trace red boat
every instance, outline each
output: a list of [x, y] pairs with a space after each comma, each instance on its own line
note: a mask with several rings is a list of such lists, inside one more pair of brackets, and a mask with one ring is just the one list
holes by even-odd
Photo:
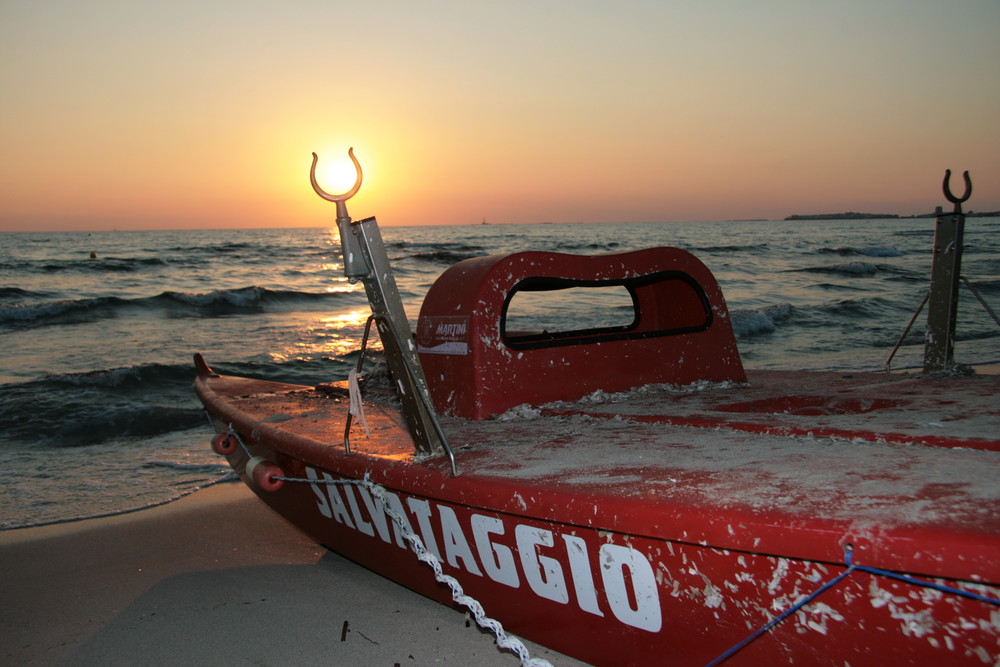
[[[444, 272], [425, 297], [414, 337], [404, 316], [374, 218], [352, 223], [345, 210], [359, 183], [346, 195], [321, 195], [337, 203], [347, 276], [365, 284], [391, 376], [306, 387], [215, 374], [198, 355], [196, 389], [219, 433], [212, 443], [261, 499], [317, 541], [372, 570], [444, 603], [466, 606], [527, 664], [534, 664], [511, 632], [597, 665], [704, 664], [999, 664], [1000, 635], [1000, 375], [744, 371], [723, 296], [709, 269], [690, 253], [670, 247], [594, 256], [531, 252], [464, 260]], [[512, 297], [525, 291], [554, 297], [561, 289], [616, 288], [630, 294], [634, 316], [624, 324], [558, 331], [526, 331], [506, 326]]]

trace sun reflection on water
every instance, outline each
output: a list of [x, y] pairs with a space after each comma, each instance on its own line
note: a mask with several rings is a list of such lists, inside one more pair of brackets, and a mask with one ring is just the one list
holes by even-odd
[[324, 325], [330, 328], [341, 329], [349, 328], [354, 326], [359, 327], [363, 326], [370, 314], [370, 309], [358, 309], [349, 312], [327, 317], [321, 318], [320, 322]]
[[[304, 342], [298, 347], [308, 348], [311, 353], [326, 356], [343, 357], [359, 350], [365, 324], [370, 314], [370, 310], [366, 308], [320, 318], [311, 333], [312, 341]], [[374, 347], [378, 344], [377, 336], [369, 340], [369, 345]]]

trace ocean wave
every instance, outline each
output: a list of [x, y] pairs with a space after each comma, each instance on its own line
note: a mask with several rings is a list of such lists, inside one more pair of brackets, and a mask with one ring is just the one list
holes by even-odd
[[[228, 473], [232, 472], [230, 466], [225, 463], [183, 463], [175, 461], [159, 460], [152, 460], [144, 463], [142, 467], [153, 468], [166, 468], [174, 470], [201, 473]], [[233, 479], [238, 479], [234, 472]]]
[[770, 250], [769, 244], [760, 243], [758, 244], [732, 245], [700, 246], [690, 248], [690, 251], [697, 255], [699, 253], [736, 253], [749, 252], [751, 253]]
[[835, 254], [843, 256], [849, 256], [858, 255], [870, 257], [900, 257], [905, 254], [894, 246], [870, 246], [858, 247], [847, 246], [835, 248], [823, 248], [818, 251], [821, 254]]
[[934, 233], [934, 222], [925, 222], [926, 226], [916, 227], [892, 231], [890, 235], [898, 237], [933, 237]]
[[271, 306], [322, 302], [343, 296], [342, 292], [305, 292], [290, 290], [276, 290], [255, 286], [198, 293], [167, 291], [155, 296], [130, 299], [115, 297], [101, 297], [72, 300], [62, 300], [31, 304], [15, 304], [0, 306], [0, 327], [19, 329], [43, 326], [89, 322], [115, 316], [119, 313], [138, 308], [159, 308], [179, 313], [187, 312], [199, 316], [226, 315], [244, 312], [260, 312]]
[[457, 242], [453, 243], [417, 243], [410, 241], [397, 241], [385, 244], [393, 251], [392, 261], [394, 268], [405, 270], [405, 265], [399, 265], [406, 260], [415, 260], [419, 262], [450, 265], [463, 260], [482, 256], [488, 254], [484, 248], [480, 245]]
[[851, 262], [827, 266], [809, 267], [797, 269], [790, 269], [789, 272], [794, 272], [834, 274], [853, 275], [857, 276], [868, 275], [873, 275], [879, 271], [879, 267], [875, 264], [864, 262]]
[[62, 300], [31, 304], [14, 304], [0, 307], [0, 327], [20, 328], [53, 324], [67, 324], [91, 321], [110, 316], [115, 309], [128, 306], [130, 301], [116, 297], [98, 297], [78, 300]]
[[213, 242], [195, 245], [176, 245], [164, 247], [161, 253], [183, 256], [199, 256], [230, 255], [247, 251], [260, 252], [268, 252], [279, 248], [271, 244], [264, 244], [248, 241], [225, 241], [221, 242]]
[[72, 392], [62, 391], [43, 396], [19, 392], [4, 397], [0, 403], [0, 423], [10, 441], [45, 447], [68, 448], [99, 444], [110, 440], [132, 437], [151, 437], [196, 427], [204, 423], [204, 412], [193, 403], [187, 408], [152, 403], [146, 398], [129, 398], [109, 392]]
[[271, 264], [280, 264], [309, 256], [322, 257], [327, 253], [327, 249], [301, 249], [295, 246], [279, 245], [268, 243], [244, 242], [223, 242], [192, 246], [178, 245], [164, 248], [159, 255], [167, 264], [182, 266], [226, 263], [243, 265], [264, 262]]
[[463, 260], [481, 256], [481, 253], [460, 252], [448, 250], [437, 250], [435, 251], [417, 252], [409, 255], [410, 258], [418, 260], [451, 265]]
[[218, 290], [202, 293], [167, 291], [156, 296], [140, 300], [139, 303], [148, 304], [158, 304], [179, 305], [196, 309], [202, 311], [206, 310], [233, 309], [246, 309], [257, 310], [267, 299], [280, 300], [278, 293], [256, 286], [225, 290]]
[[249, 264], [266, 263], [270, 265], [292, 261], [306, 257], [325, 257], [330, 253], [328, 248], [301, 248], [262, 243], [233, 242], [190, 246], [176, 246], [161, 248], [146, 248], [136, 247], [136, 256], [103, 255], [98, 247], [92, 251], [86, 247], [66, 257], [46, 257], [31, 259], [10, 259], [0, 262], [0, 271], [19, 273], [60, 275], [65, 274], [120, 274], [153, 272], [161, 274], [164, 270], [203, 267], [207, 264], [230, 263]]
[[96, 256], [92, 258], [88, 257], [60, 260], [54, 259], [32, 260], [4, 263], [0, 269], [24, 273], [42, 273], [46, 274], [69, 273], [124, 273], [144, 271], [152, 267], [157, 269], [171, 263], [161, 257], [104, 257]]
[[407, 250], [412, 251], [422, 249], [437, 248], [443, 246], [447, 246], [454, 250], [468, 252], [485, 252], [483, 246], [479, 244], [474, 244], [454, 242], [447, 242], [443, 243], [435, 242], [431, 243], [408, 240], [401, 240], [397, 241], [385, 241], [386, 247], [402, 250]]
[[324, 302], [344, 297], [345, 292], [310, 292], [272, 289], [256, 286], [198, 293], [168, 291], [154, 297], [137, 300], [141, 304], [176, 305], [195, 310], [200, 314], [214, 314], [223, 313], [228, 314], [241, 311], [259, 311], [268, 306]]
[[225, 242], [201, 247], [202, 251], [206, 252], [222, 254], [229, 254], [250, 249], [259, 249], [259, 244], [248, 242]]
[[46, 375], [41, 381], [52, 384], [62, 384], [80, 386], [96, 386], [114, 388], [127, 387], [131, 385], [166, 383], [182, 379], [190, 380], [193, 374], [193, 366], [183, 365], [151, 364], [142, 364], [133, 366], [74, 373], [54, 373]]
[[189, 388], [194, 374], [193, 366], [147, 364], [136, 366], [80, 373], [50, 375], [34, 381], [5, 385], [0, 398], [0, 429], [8, 440], [40, 446], [63, 447], [84, 446], [122, 437], [148, 437], [196, 427], [205, 423], [204, 414]]
[[[0, 430], [7, 441], [47, 447], [77, 447], [91, 445], [114, 439], [156, 436], [197, 427], [207, 424], [204, 412], [191, 387], [196, 370], [192, 364], [146, 364], [76, 373], [51, 374], [37, 380], [5, 385], [0, 395]], [[251, 362], [212, 365], [217, 372], [309, 385], [346, 378], [350, 362], [337, 359], [325, 359], [317, 361]]]
[[[86, 484], [81, 485], [79, 477], [62, 480], [59, 486], [60, 503], [31, 502], [32, 492], [20, 493], [22, 507], [15, 513], [13, 518], [0, 520], [0, 531], [62, 524], [89, 519], [120, 516], [169, 504], [203, 489], [219, 484], [239, 481], [238, 475], [228, 466], [221, 466], [206, 469], [195, 479], [179, 480], [171, 484], [166, 480], [145, 480], [141, 486], [136, 484], [134, 476], [120, 475], [109, 485], [106, 477], [99, 494]], [[108, 510], [109, 504], [117, 508]]]
[[595, 242], [580, 242], [564, 241], [556, 244], [553, 250], [557, 252], [561, 252], [571, 254], [590, 254], [597, 253], [616, 252], [622, 249], [622, 244], [617, 241]]
[[[359, 352], [355, 351], [343, 357], [324, 357], [316, 359], [291, 359], [275, 361], [217, 362], [210, 360], [213, 370], [220, 373], [309, 386], [324, 382], [347, 379], [348, 371], [355, 366]], [[369, 350], [368, 354], [370, 358], [376, 358], [377, 353]]]
[[900, 330], [905, 320], [907, 311], [898, 304], [886, 299], [878, 297], [865, 297], [859, 298], [842, 299], [804, 309], [803, 322], [823, 327], [848, 325], [852, 323], [856, 326], [866, 326], [872, 331], [871, 322], [889, 312], [898, 311], [900, 315]]
[[735, 335], [739, 339], [774, 332], [779, 322], [786, 320], [791, 317], [793, 309], [789, 303], [782, 303], [755, 309], [738, 309], [731, 312], [731, 318]]
[[974, 276], [969, 278], [969, 281], [975, 289], [981, 293], [989, 294], [992, 293], [1000, 293], [1000, 278], [976, 279]]
[[48, 295], [43, 292], [36, 292], [15, 287], [0, 287], [0, 300], [11, 301], [19, 301], [25, 299], [42, 298]]
[[168, 265], [167, 261], [159, 257], [137, 258], [99, 257], [84, 262], [74, 263], [72, 268], [98, 272], [135, 272], [144, 270], [150, 267], [160, 267]]
[[[117, 390], [122, 393], [133, 394], [143, 387], [148, 393], [176, 390], [178, 394], [187, 397], [193, 396], [190, 386], [195, 374], [195, 368], [193, 362], [180, 364], [161, 364], [153, 363], [75, 373], [51, 373], [40, 379], [26, 384], [39, 384], [42, 391], [50, 391], [54, 386], [97, 387]], [[333, 379], [346, 379], [348, 368], [355, 366], [357, 351], [343, 359], [335, 358], [326, 358], [315, 360], [290, 359], [277, 361], [253, 361], [228, 363], [223, 360], [209, 360], [217, 372], [260, 379], [302, 384], [312, 384]]]

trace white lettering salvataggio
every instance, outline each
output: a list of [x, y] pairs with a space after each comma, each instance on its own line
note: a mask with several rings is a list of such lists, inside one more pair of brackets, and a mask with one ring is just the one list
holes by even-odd
[[[570, 582], [575, 602], [581, 611], [603, 617], [606, 611], [623, 624], [654, 633], [662, 629], [662, 616], [658, 589], [652, 565], [642, 552], [632, 547], [608, 542], [602, 544], [593, 558], [587, 540], [576, 534], [564, 534], [530, 524], [514, 523], [512, 538], [507, 523], [501, 516], [472, 513], [460, 515], [453, 506], [415, 497], [405, 497], [405, 502], [395, 493], [387, 492], [375, 498], [364, 486], [347, 485], [341, 488], [330, 474], [305, 467], [320, 515], [361, 534], [404, 548], [408, 546], [396, 521], [390, 520], [387, 511], [399, 517], [406, 531], [413, 532], [411, 518], [415, 520], [425, 547], [450, 566], [512, 588], [521, 588], [522, 577], [533, 594], [560, 604], [570, 604]], [[394, 534], [390, 539], [390, 523]]]

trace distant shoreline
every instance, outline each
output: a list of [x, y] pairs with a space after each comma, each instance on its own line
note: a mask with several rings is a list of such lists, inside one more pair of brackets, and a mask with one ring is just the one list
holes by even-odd
[[[936, 212], [924, 214], [906, 215], [875, 213], [846, 212], [842, 213], [808, 214], [795, 214], [784, 218], [785, 221], [810, 220], [872, 219], [899, 219], [932, 218], [941, 215], [949, 215], [940, 209]], [[968, 217], [1000, 217], [1000, 211], [988, 212], [978, 212], [968, 211], [964, 213]]]

